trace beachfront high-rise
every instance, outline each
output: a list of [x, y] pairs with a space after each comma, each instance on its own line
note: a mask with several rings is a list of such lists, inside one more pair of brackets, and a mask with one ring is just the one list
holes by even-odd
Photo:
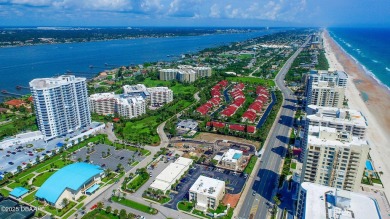
[[78, 77], [71, 75], [63, 75], [55, 78], [42, 78], [34, 79], [29, 83], [34, 102], [35, 111], [39, 129], [45, 137], [47, 139], [51, 139], [71, 132], [83, 127], [90, 125], [91, 121], [90, 110], [88, 102], [88, 96], [86, 82], [86, 78]]
[[307, 95], [306, 104], [309, 105], [313, 105], [329, 107], [335, 107], [342, 108], [344, 101], [345, 91], [347, 84], [348, 77], [346, 73], [341, 71], [327, 71], [321, 70], [317, 71], [313, 69], [308, 76], [307, 87], [306, 91]]
[[365, 168], [365, 163], [367, 159], [369, 151], [369, 146], [366, 140], [365, 140], [353, 135], [346, 131], [338, 131], [337, 129], [323, 126], [309, 125], [307, 132], [307, 136], [304, 143], [305, 150], [301, 181], [310, 182], [343, 189], [350, 191], [359, 191], [361, 179]]
[[305, 182], [301, 184], [301, 185], [297, 207], [297, 218], [300, 219], [369, 219], [380, 219], [382, 218], [379, 211], [379, 207], [376, 200], [362, 194], [311, 183]]

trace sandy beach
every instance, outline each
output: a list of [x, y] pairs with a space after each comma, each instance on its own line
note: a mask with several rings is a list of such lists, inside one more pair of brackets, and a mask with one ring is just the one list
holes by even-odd
[[[324, 31], [323, 34], [325, 51], [330, 67], [339, 70], [343, 70], [349, 75], [349, 79], [346, 94], [349, 108], [360, 110], [366, 118], [368, 125], [368, 129], [367, 138], [371, 148], [370, 154], [373, 161], [374, 166], [378, 172], [383, 170], [383, 175], [381, 175], [381, 179], [384, 186], [386, 196], [390, 199], [390, 162], [385, 161], [390, 158], [390, 93], [388, 89], [376, 81], [373, 77], [366, 73], [362, 66], [358, 63], [337, 44], [331, 37], [327, 31]], [[366, 98], [368, 95], [368, 100], [363, 100], [362, 93]]]

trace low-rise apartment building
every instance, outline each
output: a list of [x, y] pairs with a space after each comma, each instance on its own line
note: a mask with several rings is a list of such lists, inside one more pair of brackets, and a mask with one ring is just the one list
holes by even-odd
[[203, 176], [199, 176], [199, 177], [191, 187], [189, 191], [189, 202], [194, 201], [196, 204], [195, 209], [204, 211], [208, 209], [216, 209], [225, 194], [225, 182], [220, 180], [215, 179]]
[[160, 72], [160, 80], [168, 81], [171, 80], [177, 80], [183, 82], [187, 82], [191, 83], [200, 78], [206, 77], [210, 77], [212, 73], [212, 71], [210, 67], [195, 67], [187, 65], [179, 65], [177, 69], [161, 69]]

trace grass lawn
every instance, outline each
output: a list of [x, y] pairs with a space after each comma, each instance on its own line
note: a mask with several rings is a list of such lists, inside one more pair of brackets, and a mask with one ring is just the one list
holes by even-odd
[[157, 202], [161, 204], [169, 203], [168, 202], [172, 199], [169, 197], [165, 197], [165, 196], [163, 197], [159, 200], [155, 199], [150, 197], [142, 196], [144, 198], [152, 201]]
[[77, 205], [76, 208], [77, 209], [81, 209], [83, 207], [84, 203], [81, 203]]
[[0, 192], [3, 196], [8, 197], [10, 192], [10, 191], [3, 188], [2, 189], [1, 187]]
[[291, 169], [296, 169], [296, 163], [294, 162], [292, 163], [291, 164]]
[[84, 200], [84, 198], [85, 200], [87, 196], [83, 195], [76, 201], [80, 202]]
[[261, 85], [267, 86], [268, 87], [275, 86], [275, 82], [272, 80], [258, 78], [252, 77], [228, 77], [227, 80], [229, 81], [240, 82], [244, 82], [255, 83]]
[[146, 172], [141, 172], [143, 173], [139, 174], [134, 178], [127, 184], [127, 189], [128, 189], [134, 192], [138, 190], [141, 186], [147, 182], [150, 177], [148, 173]]
[[74, 213], [76, 212], [76, 210], [73, 210], [69, 211], [66, 215], [61, 218], [64, 218], [65, 219], [69, 217]]
[[240, 59], [248, 59], [253, 57], [253, 55], [249, 54], [241, 54], [237, 57]]
[[157, 133], [157, 126], [160, 124], [157, 122], [158, 116], [151, 116], [140, 120], [131, 122], [127, 122], [125, 127], [123, 130], [123, 134], [125, 139], [139, 139], [142, 135], [146, 138], [148, 138], [148, 142], [152, 144], [157, 144], [161, 141]]
[[184, 211], [189, 212], [193, 209], [194, 205], [190, 202], [186, 201], [180, 201], [177, 206], [179, 210], [180, 210]]
[[44, 208], [45, 210], [53, 215], [61, 217], [63, 215], [68, 212], [72, 208], [77, 204], [74, 202], [69, 201], [69, 203], [65, 208], [61, 209], [56, 209], [55, 207], [51, 206], [47, 206]]
[[119, 219], [119, 216], [117, 216], [111, 213], [107, 213], [106, 211], [102, 210], [101, 210], [96, 209], [92, 211], [83, 216], [82, 219]]
[[52, 171], [54, 172], [45, 172], [40, 175], [36, 176], [35, 179], [32, 184], [35, 186], [39, 187], [42, 186], [43, 183], [52, 175], [57, 171]]
[[112, 196], [112, 201], [116, 202], [118, 203], [132, 208], [149, 214], [153, 214], [154, 215], [158, 213], [157, 209], [153, 208], [150, 208], [150, 207], [140, 203], [130, 200], [122, 198], [119, 200], [118, 201], [118, 197], [114, 196], [113, 198]]
[[26, 175], [22, 177], [18, 177], [14, 179], [20, 178], [18, 179], [21, 181], [26, 181], [32, 178], [34, 175], [33, 173]]
[[140, 161], [136, 161], [132, 163], [131, 166], [136, 166], [139, 162]]
[[257, 156], [253, 155], [250, 160], [248, 164], [244, 170], [244, 173], [248, 174], [249, 176], [253, 170], [254, 167], [258, 158]]
[[175, 94], [186, 94], [190, 93], [193, 94], [196, 92], [196, 88], [192, 85], [184, 85], [180, 83], [176, 82], [174, 84], [176, 85], [172, 86], [171, 87], [172, 83], [173, 82], [169, 81], [153, 80], [149, 78], [146, 78], [144, 82], [142, 82], [144, 85], [148, 87], [165, 86], [169, 87], [174, 93]]
[[37, 191], [35, 191], [31, 193], [24, 197], [22, 200], [28, 203], [30, 203], [34, 201], [35, 199], [35, 195]]
[[17, 183], [18, 182], [15, 182], [8, 184], [8, 187], [12, 189], [16, 188], [17, 187], [21, 187], [22, 185], [22, 183], [21, 182]]
[[381, 180], [380, 179], [372, 178], [372, 183], [381, 184], [382, 184]]

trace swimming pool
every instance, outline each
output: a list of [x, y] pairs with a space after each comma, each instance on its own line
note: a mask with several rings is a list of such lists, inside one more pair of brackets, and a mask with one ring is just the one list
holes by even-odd
[[366, 169], [371, 171], [375, 170], [374, 169], [370, 160], [366, 160]]

